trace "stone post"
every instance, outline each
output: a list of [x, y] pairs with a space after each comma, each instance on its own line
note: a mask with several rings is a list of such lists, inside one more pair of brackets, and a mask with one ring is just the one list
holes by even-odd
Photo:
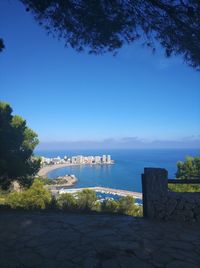
[[145, 168], [144, 170], [144, 174], [142, 174], [142, 182], [143, 202], [143, 213], [144, 217], [150, 218], [154, 218], [156, 215], [155, 216], [154, 202], [158, 202], [166, 198], [167, 194], [168, 174], [167, 170], [160, 168]]

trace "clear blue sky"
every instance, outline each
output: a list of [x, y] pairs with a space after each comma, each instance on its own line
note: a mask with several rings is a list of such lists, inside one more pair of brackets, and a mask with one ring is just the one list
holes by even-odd
[[84, 144], [98, 141], [99, 147], [102, 140], [107, 140], [104, 145], [109, 145], [109, 141], [117, 147], [117, 143], [126, 144], [127, 147], [149, 142], [162, 141], [159, 146], [171, 146], [168, 141], [172, 141], [176, 148], [176, 141], [181, 147], [200, 146], [200, 73], [185, 65], [180, 57], [174, 57], [170, 59], [165, 58], [161, 49], [154, 55], [148, 50], [137, 44], [122, 48], [116, 58], [108, 54], [101, 56], [93, 56], [82, 53], [78, 53], [69, 48], [65, 48], [63, 42], [47, 35], [45, 31], [35, 21], [31, 14], [26, 12], [24, 6], [17, 1], [0, 1], [0, 37], [4, 38], [6, 48], [0, 55], [0, 99], [10, 103], [13, 108], [15, 114], [19, 114], [27, 120], [29, 126], [37, 132], [42, 143], [66, 142], [69, 146], [70, 142], [83, 141]]

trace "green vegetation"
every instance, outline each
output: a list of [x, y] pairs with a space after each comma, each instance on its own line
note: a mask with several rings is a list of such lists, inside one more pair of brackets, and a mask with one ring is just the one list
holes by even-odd
[[12, 208], [17, 209], [21, 208], [22, 209], [26, 209], [30, 210], [37, 209], [44, 209], [48, 208], [50, 204], [52, 199], [51, 194], [48, 190], [43, 187], [44, 186], [42, 182], [36, 179], [30, 188], [21, 192], [13, 192], [7, 195], [6, 199], [5, 200], [5, 204]]
[[52, 179], [51, 179], [47, 177], [37, 177], [46, 185], [61, 185], [69, 183], [69, 179], [71, 181], [76, 180], [76, 178], [71, 176], [72, 175], [67, 175], [63, 176], [60, 176], [56, 178]]
[[24, 119], [17, 115], [13, 116], [12, 113], [12, 109], [9, 104], [0, 101], [0, 187], [3, 189], [8, 189], [13, 181], [17, 181], [23, 186], [30, 186], [33, 181], [34, 176], [38, 171], [40, 167], [40, 159], [33, 156], [33, 151], [39, 141], [38, 142], [37, 134], [27, 127], [26, 122]]
[[104, 212], [110, 213], [114, 213], [126, 215], [133, 216], [142, 216], [142, 207], [137, 205], [135, 205], [135, 200], [131, 196], [127, 196], [119, 199], [118, 201], [110, 199], [106, 200], [102, 203], [101, 210]]
[[136, 206], [135, 204], [135, 200], [131, 196], [127, 196], [122, 198], [119, 200], [119, 208], [118, 212], [121, 214], [123, 214], [133, 216], [141, 216], [142, 213], [141, 208], [140, 206]]
[[135, 216], [142, 216], [142, 207], [135, 205], [135, 200], [131, 197], [127, 196], [122, 198], [117, 201], [110, 199], [108, 199], [101, 203], [97, 198], [95, 191], [86, 189], [73, 195], [69, 193], [60, 194], [57, 199], [46, 189], [44, 183], [39, 179], [35, 179], [31, 187], [20, 192], [16, 192], [0, 191], [0, 203], [1, 207], [14, 209], [35, 210], [54, 209], [63, 211], [76, 212], [91, 212], [110, 213], [126, 215]]
[[183, 179], [189, 179], [196, 178], [200, 178], [200, 157], [187, 157], [185, 161], [185, 162], [180, 161], [177, 163], [177, 167], [178, 169], [176, 174], [176, 178]]
[[9, 191], [1, 190], [0, 188], [0, 206], [5, 204], [5, 200], [7, 196], [9, 193]]
[[96, 200], [97, 202], [97, 197], [95, 191], [89, 190], [90, 189], [86, 189], [80, 192], [78, 192], [77, 197], [77, 205], [80, 210], [93, 210], [95, 206]]
[[107, 52], [115, 52], [122, 47], [127, 44], [133, 43], [137, 40], [141, 40], [142, 44], [155, 51], [158, 43], [164, 48], [166, 56], [177, 55], [181, 55], [189, 65], [199, 70], [200, 66], [199, 46], [200, 26], [199, 22], [200, 4], [199, 0], [192, 0], [188, 1], [178, 0], [157, 0], [135, 1], [109, 1], [105, 0], [97, 1], [82, 1], [72, 0], [68, 1], [54, 0], [20, 0], [25, 6], [26, 10], [31, 12], [38, 23], [43, 26], [48, 33], [63, 39], [67, 47], [70, 46], [74, 49], [79, 52], [86, 50], [94, 54], [101, 54]]
[[94, 211], [99, 212], [101, 211], [101, 207], [99, 202], [97, 202], [97, 197], [95, 192], [91, 190], [87, 190], [87, 189], [80, 192], [76, 195], [75, 196], [71, 194], [68, 193], [62, 194], [58, 197], [57, 202], [57, 207], [64, 210], [71, 211]]
[[51, 179], [47, 177], [39, 177], [36, 179], [39, 179], [42, 183], [43, 181], [44, 185], [52, 185], [52, 179]]
[[117, 213], [119, 209], [119, 202], [111, 199], [108, 199], [104, 201], [101, 206], [102, 210], [103, 211], [109, 213]]
[[72, 211], [76, 209], [77, 209], [77, 202], [75, 198], [72, 194], [66, 193], [65, 194], [61, 194], [58, 198], [57, 200], [57, 204], [58, 208], [65, 210]]
[[[177, 163], [177, 167], [176, 178], [179, 179], [189, 179], [200, 178], [200, 157], [187, 157], [185, 161], [184, 162], [180, 161]], [[172, 191], [177, 192], [200, 192], [200, 184], [168, 184], [168, 188]]]
[[[166, 56], [177, 55], [182, 55], [186, 63], [196, 69], [200, 70], [199, 44], [200, 26], [199, 22], [200, 4], [199, 0], [192, 0], [188, 1], [178, 0], [160, 0], [132, 1], [108, 1], [104, 0], [98, 1], [80, 1], [72, 0], [68, 1], [60, 0], [20, 0], [25, 6], [26, 11], [32, 13], [37, 22], [50, 34], [64, 40], [66, 47], [70, 47], [79, 52], [86, 51], [95, 54], [100, 54], [108, 52], [115, 54], [120, 48], [141, 39], [141, 43], [155, 52], [158, 43], [164, 48]], [[0, 37], [0, 52], [5, 48], [4, 41]]]
[[194, 184], [168, 184], [169, 191], [170, 190], [174, 192], [200, 192], [200, 185]]

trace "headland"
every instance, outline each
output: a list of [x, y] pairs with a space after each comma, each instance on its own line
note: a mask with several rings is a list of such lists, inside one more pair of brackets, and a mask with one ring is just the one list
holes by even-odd
[[73, 175], [67, 174], [69, 175], [61, 176], [60, 176], [54, 179], [48, 179], [48, 183], [44, 184], [46, 185], [44, 186], [50, 190], [54, 190], [58, 188], [59, 189], [65, 187], [73, 186], [77, 181], [77, 178]]

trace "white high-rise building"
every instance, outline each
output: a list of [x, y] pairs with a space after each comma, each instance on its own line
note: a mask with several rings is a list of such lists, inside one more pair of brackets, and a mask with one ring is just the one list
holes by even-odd
[[74, 164], [76, 164], [76, 157], [74, 155], [71, 159], [71, 163]]
[[107, 155], [107, 163], [111, 163], [111, 156], [109, 155]]
[[95, 156], [95, 163], [101, 163], [101, 157], [99, 156]]
[[105, 163], [107, 162], [107, 158], [106, 155], [103, 155], [102, 158], [102, 162]]
[[79, 164], [83, 164], [83, 159], [85, 158], [81, 155], [78, 155], [76, 158], [76, 163]]
[[60, 156], [56, 156], [58, 157], [52, 158], [52, 162], [55, 164], [59, 164], [61, 161], [61, 160]]
[[88, 164], [92, 164], [94, 161], [94, 156], [88, 156], [87, 158]]

